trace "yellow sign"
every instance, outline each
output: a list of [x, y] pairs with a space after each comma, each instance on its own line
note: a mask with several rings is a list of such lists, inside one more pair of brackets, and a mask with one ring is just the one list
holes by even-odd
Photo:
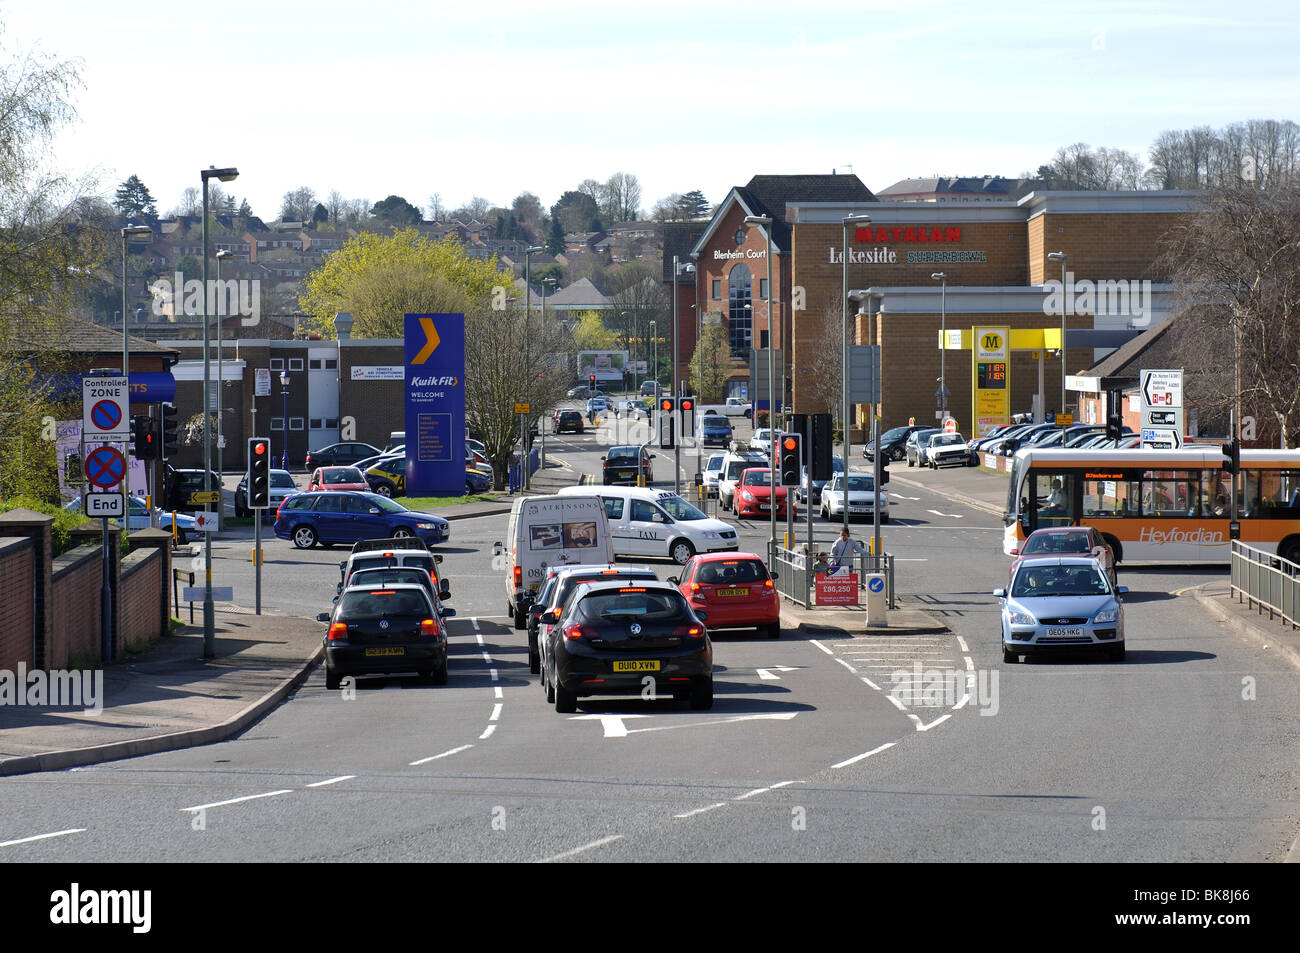
[[1009, 400], [1010, 388], [1009, 374], [1012, 331], [1009, 327], [973, 327], [970, 332], [972, 363], [972, 428], [974, 437], [985, 436], [996, 427], [1010, 422]]
[[414, 366], [425, 363], [439, 345], [440, 339], [432, 318], [422, 317], [419, 322], [426, 337], [426, 341], [423, 347], [411, 361]]
[[1064, 414], [1055, 414], [1055, 421], [1057, 427], [1067, 427], [1073, 425], [1073, 415], [1066, 413]]
[[531, 407], [530, 403], [522, 402], [516, 402], [514, 406], [514, 413], [519, 414], [527, 415], [531, 413]]
[[189, 494], [188, 501], [192, 504], [219, 503], [221, 499], [221, 491], [216, 490], [210, 491], [194, 491]]

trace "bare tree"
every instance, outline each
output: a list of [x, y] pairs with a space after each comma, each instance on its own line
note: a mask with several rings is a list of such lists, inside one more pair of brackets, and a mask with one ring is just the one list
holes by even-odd
[[642, 191], [636, 175], [618, 171], [608, 179], [604, 186], [606, 207], [605, 212], [606, 225], [635, 220], [639, 217]]
[[1190, 221], [1173, 229], [1160, 262], [1169, 269], [1177, 286], [1180, 352], [1185, 367], [1200, 377], [1205, 405], [1220, 408], [1231, 407], [1237, 395], [1233, 371], [1239, 366], [1242, 413], [1275, 424], [1281, 447], [1295, 446], [1300, 436], [1300, 301], [1300, 186], [1265, 192], [1250, 188], [1216, 190], [1209, 195], [1202, 210]]
[[436, 192], [431, 194], [428, 204], [428, 211], [429, 221], [436, 222], [442, 221], [446, 213], [446, 209], [440, 194]]
[[303, 186], [284, 194], [280, 216], [282, 220], [291, 221], [310, 221], [318, 201], [314, 190], [307, 186]]

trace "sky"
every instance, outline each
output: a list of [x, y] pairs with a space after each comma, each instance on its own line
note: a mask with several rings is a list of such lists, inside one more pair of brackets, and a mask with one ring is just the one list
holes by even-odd
[[1029, 173], [1074, 141], [1145, 153], [1160, 131], [1258, 118], [1300, 120], [1300, 3], [1163, 2], [1023, 3], [931, 0], [713, 3], [685, 2], [459, 2], [231, 0], [206, 5], [178, 0], [0, 0], [3, 56], [32, 52], [79, 61], [84, 88], [74, 98], [80, 119], [56, 137], [48, 161], [69, 175], [92, 174], [106, 198], [131, 174], [139, 175], [166, 213], [207, 166], [236, 166], [241, 177], [225, 187], [265, 219], [277, 218], [284, 193], [302, 186], [373, 202], [395, 193], [427, 211], [434, 193], [451, 209], [479, 195], [500, 206], [529, 190], [548, 206], [583, 180], [625, 171], [639, 177], [645, 210], [667, 194], [700, 189], [712, 204], [756, 174], [854, 172], [874, 191], [910, 176]]

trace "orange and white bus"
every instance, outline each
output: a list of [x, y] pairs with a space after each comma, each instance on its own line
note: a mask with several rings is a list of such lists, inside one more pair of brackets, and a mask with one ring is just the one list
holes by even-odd
[[[1120, 450], [1023, 449], [1016, 454], [1011, 471], [1004, 523], [1004, 550], [1009, 556], [1035, 528], [1058, 525], [1087, 525], [1096, 527], [1109, 541], [1118, 560], [1181, 562], [1230, 562], [1230, 474], [1223, 469], [1224, 458], [1220, 446], [1206, 444], [1175, 450], [1132, 449]], [[1300, 563], [1300, 450], [1241, 450], [1238, 513], [1241, 541]]]

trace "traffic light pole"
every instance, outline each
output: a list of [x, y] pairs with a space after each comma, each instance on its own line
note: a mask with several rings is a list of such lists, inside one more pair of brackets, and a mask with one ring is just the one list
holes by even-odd
[[[880, 418], [873, 414], [872, 435], [874, 451], [873, 456], [873, 492], [877, 495], [872, 507], [873, 513], [873, 544], [872, 553], [878, 557], [881, 553], [881, 532], [879, 498], [881, 492], [882, 464], [883, 455], [879, 443], [879, 428]], [[848, 480], [847, 462], [845, 475], [847, 487]], [[847, 517], [847, 493], [846, 495], [846, 519]]]

